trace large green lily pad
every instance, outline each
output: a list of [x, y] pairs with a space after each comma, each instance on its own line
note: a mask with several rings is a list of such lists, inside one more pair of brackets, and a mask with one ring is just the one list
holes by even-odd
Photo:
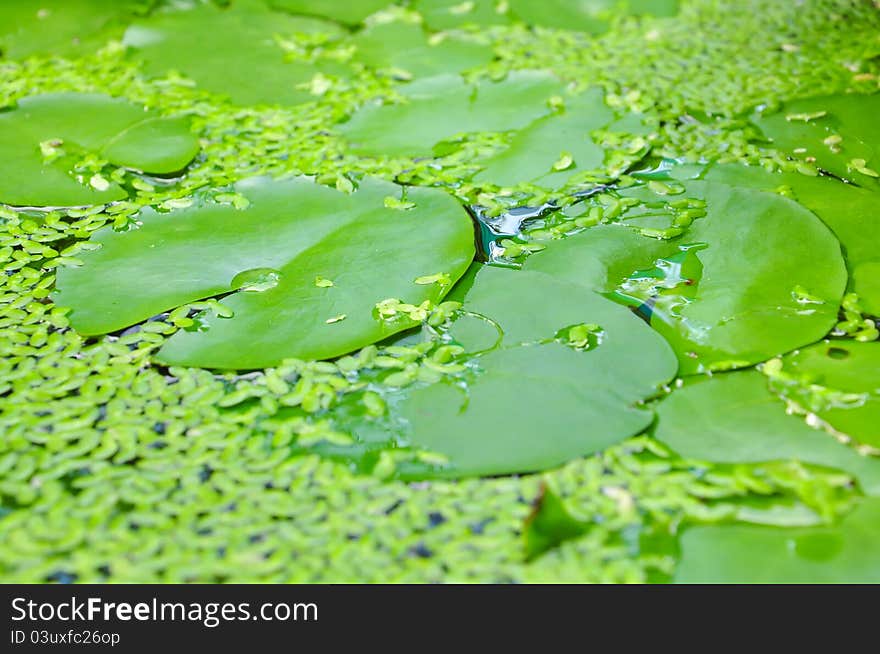
[[814, 413], [834, 430], [859, 445], [866, 445], [880, 452], [880, 343], [846, 340], [819, 343], [791, 354], [783, 359], [782, 378], [778, 390], [805, 410]]
[[681, 558], [673, 578], [680, 583], [880, 583], [880, 560], [876, 545], [880, 536], [880, 498], [872, 498], [864, 501], [837, 525], [799, 528], [783, 528], [764, 526], [726, 525], [696, 527], [685, 532], [681, 539]]
[[[551, 245], [527, 261], [526, 268], [547, 273], [612, 295], [640, 311], [667, 339], [678, 354], [683, 374], [751, 365], [823, 338], [836, 323], [839, 304], [846, 285], [846, 269], [837, 239], [815, 215], [791, 200], [772, 193], [692, 180], [687, 186], [687, 195], [707, 201], [707, 216], [695, 219], [680, 235], [665, 242], [627, 234], [627, 227], [616, 225], [592, 229]], [[641, 189], [628, 194], [651, 200]]]
[[239, 290], [222, 301], [234, 316], [205, 318], [199, 330], [177, 332], [158, 353], [159, 360], [171, 364], [232, 369], [262, 368], [287, 358], [322, 359], [341, 355], [418, 324], [409, 318], [387, 321], [376, 315], [375, 304], [391, 297], [415, 304], [442, 299], [449, 286], [415, 283], [419, 278], [444, 272], [453, 283], [466, 269], [473, 256], [473, 230], [465, 210], [447, 194], [429, 189], [410, 189], [407, 199], [416, 206], [408, 210], [385, 208], [385, 198], [400, 196], [401, 187], [368, 178], [355, 193], [345, 194], [301, 178], [278, 181], [258, 178], [239, 183], [235, 188], [251, 202], [247, 210], [206, 202], [175, 213], [142, 212], [140, 228], [121, 233], [102, 229], [92, 239], [103, 247], [84, 257], [85, 266], [59, 271], [55, 302], [72, 308], [71, 325], [85, 335], [109, 333], [189, 302]]
[[227, 97], [236, 104], [298, 104], [315, 98], [305, 86], [319, 72], [344, 74], [345, 68], [339, 64], [329, 62], [320, 66], [304, 61], [286, 62], [284, 52], [276, 42], [274, 36], [291, 36], [298, 33], [335, 35], [341, 32], [337, 25], [325, 21], [270, 11], [265, 5], [254, 0], [239, 0], [226, 9], [210, 4], [203, 4], [190, 9], [158, 11], [150, 17], [135, 23], [126, 31], [123, 43], [132, 49], [135, 57], [143, 62], [145, 71], [149, 76], [163, 76], [174, 70], [194, 80], [199, 88]]
[[505, 80], [498, 82], [484, 81], [475, 85], [467, 84], [460, 76], [448, 74], [424, 78], [400, 87], [405, 102], [393, 104], [372, 103], [363, 107], [338, 129], [351, 142], [352, 150], [361, 154], [411, 156], [431, 155], [433, 146], [456, 135], [484, 131], [507, 131], [524, 127], [539, 117], [550, 113], [549, 99], [561, 91], [561, 83], [548, 73], [539, 71], [512, 72]]
[[429, 76], [446, 73], [455, 73], [486, 64], [494, 58], [492, 47], [448, 36], [436, 41], [430, 40], [420, 25], [398, 21], [375, 25], [361, 31], [352, 39], [356, 47], [354, 59], [374, 68], [404, 71], [415, 77]]
[[757, 118], [756, 123], [778, 148], [796, 159], [814, 161], [818, 167], [840, 178], [876, 189], [880, 188], [880, 126], [876, 118], [880, 113], [880, 95], [845, 94], [798, 100], [785, 104], [778, 112]]
[[666, 16], [674, 15], [678, 8], [678, 0], [544, 0], [537, 2], [530, 0], [510, 0], [510, 9], [515, 16], [530, 25], [598, 34], [607, 31], [611, 19], [619, 14]]
[[842, 182], [833, 178], [824, 176], [814, 177], [796, 173], [768, 174], [761, 168], [734, 165], [721, 165], [711, 167], [704, 177], [709, 180], [717, 180], [732, 185], [748, 186], [791, 193], [793, 198], [819, 216], [832, 230], [841, 242], [851, 277], [850, 288], [859, 295], [861, 304], [871, 315], [880, 315], [880, 195], [875, 191]]
[[96, 94], [59, 93], [33, 96], [21, 100], [13, 110], [0, 114], [0, 203], [25, 206], [76, 206], [98, 204], [125, 198], [126, 191], [102, 177], [82, 179], [72, 168], [85, 155], [95, 154], [115, 165], [158, 175], [177, 173], [190, 163], [199, 150], [198, 140], [191, 132], [187, 118], [162, 118], [124, 100]]
[[414, 0], [413, 5], [423, 16], [426, 24], [432, 29], [443, 30], [469, 25], [484, 27], [494, 25], [507, 25], [510, 21], [509, 3], [502, 0]]
[[0, 55], [15, 59], [41, 54], [69, 55], [88, 52], [121, 33], [124, 28], [123, 19], [134, 15], [137, 10], [144, 10], [154, 4], [154, 0], [3, 0], [0, 4]]
[[792, 460], [839, 469], [857, 478], [863, 490], [870, 495], [880, 495], [880, 459], [860, 454], [854, 449], [837, 441], [831, 434], [808, 425], [804, 416], [787, 413], [785, 402], [770, 390], [767, 378], [758, 371], [750, 370], [689, 379], [682, 388], [676, 389], [657, 405], [658, 422], [654, 435], [684, 457], [704, 461], [726, 463], [746, 463], [782, 460]]
[[342, 3], [338, 0], [269, 0], [269, 5], [274, 8], [287, 11], [291, 13], [312, 16], [329, 19], [351, 26], [357, 25], [369, 16], [392, 3], [391, 0], [346, 0]]
[[563, 185], [574, 173], [601, 168], [604, 161], [604, 150], [590, 138], [590, 132], [606, 126], [614, 120], [615, 115], [605, 103], [601, 89], [593, 88], [580, 95], [567, 97], [562, 115], [551, 115], [540, 118], [514, 135], [508, 148], [483, 163], [483, 169], [475, 176], [475, 180], [509, 187], [525, 182], [548, 188], [556, 188]]
[[447, 456], [450, 464], [437, 474], [449, 477], [527, 472], [555, 467], [575, 457], [591, 454], [645, 429], [653, 419], [652, 412], [636, 405], [676, 374], [676, 359], [664, 341], [632, 313], [588, 289], [538, 273], [483, 267], [465, 296], [464, 310], [481, 315], [498, 325], [503, 333], [502, 343], [476, 359], [477, 373], [463, 385], [460, 381], [444, 382], [412, 390], [400, 408], [409, 425], [408, 441]]

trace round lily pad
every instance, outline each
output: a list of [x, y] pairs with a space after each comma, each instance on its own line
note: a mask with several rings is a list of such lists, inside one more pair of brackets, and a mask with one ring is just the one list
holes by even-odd
[[814, 162], [816, 166], [840, 178], [875, 189], [880, 189], [880, 129], [876, 117], [880, 112], [880, 93], [871, 95], [855, 94], [843, 94], [798, 100], [787, 103], [774, 113], [758, 116], [755, 122], [776, 147], [797, 160]]
[[716, 180], [733, 186], [749, 186], [787, 194], [812, 211], [829, 226], [841, 242], [850, 275], [850, 289], [858, 294], [862, 306], [872, 315], [880, 315], [880, 222], [877, 218], [880, 195], [877, 189], [861, 187], [826, 176], [812, 176], [796, 173], [769, 174], [761, 168], [736, 165], [718, 165], [710, 168], [704, 178], [708, 180]]
[[[715, 183], [688, 181], [685, 195], [706, 201], [706, 215], [695, 219], [675, 237], [663, 241], [633, 234], [623, 224], [598, 227], [549, 245], [546, 250], [528, 259], [526, 269], [546, 272], [596, 290], [607, 292], [638, 310], [667, 339], [678, 354], [682, 374], [752, 365], [822, 338], [833, 328], [846, 283], [846, 270], [837, 238], [815, 215], [792, 200], [773, 193]], [[642, 194], [644, 188], [629, 195], [648, 199], [654, 194]]]
[[126, 32], [123, 43], [131, 49], [134, 57], [143, 62], [145, 72], [151, 76], [164, 76], [174, 70], [193, 80], [200, 88], [228, 98], [235, 104], [299, 104], [315, 98], [305, 86], [318, 73], [346, 74], [346, 67], [333, 61], [317, 65], [307, 61], [286, 61], [284, 52], [274, 37], [290, 37], [298, 33], [336, 35], [342, 33], [339, 26], [326, 21], [271, 11], [261, 2], [239, 0], [224, 9], [208, 3], [185, 9], [168, 9], [156, 12], [148, 18], [133, 23]]
[[405, 72], [414, 77], [419, 77], [460, 72], [486, 64], [494, 58], [492, 47], [446, 35], [438, 40], [429, 39], [420, 25], [398, 21], [370, 26], [357, 34], [353, 39], [356, 50], [353, 59], [376, 69], [393, 69], [399, 73]]
[[563, 185], [574, 173], [601, 168], [604, 161], [604, 150], [590, 138], [590, 132], [606, 126], [616, 118], [613, 111], [604, 103], [602, 90], [593, 88], [580, 95], [566, 97], [563, 114], [541, 117], [514, 135], [508, 148], [482, 163], [483, 168], [475, 177], [475, 181], [488, 182], [501, 186], [513, 186], [525, 182], [552, 189]]
[[686, 531], [681, 539], [681, 559], [676, 569], [674, 580], [681, 583], [880, 583], [880, 560], [876, 555], [876, 544], [880, 535], [880, 498], [871, 498], [864, 501], [837, 525], [799, 528], [741, 525], [722, 525], [695, 527]]
[[561, 83], [549, 73], [538, 71], [513, 72], [500, 82], [483, 81], [475, 85], [468, 84], [460, 76], [449, 74], [423, 78], [401, 87], [400, 92], [407, 101], [396, 104], [371, 103], [361, 108], [338, 129], [350, 142], [352, 150], [361, 154], [401, 156], [425, 156], [431, 154], [433, 146], [456, 135], [484, 131], [506, 131], [524, 127], [539, 117], [550, 113], [549, 99], [561, 91]]
[[[408, 317], [387, 321], [377, 314], [375, 304], [390, 298], [416, 304], [439, 301], [467, 268], [474, 255], [472, 226], [464, 209], [446, 193], [428, 189], [410, 189], [405, 208], [386, 208], [386, 198], [396, 199], [402, 190], [394, 184], [368, 179], [351, 195], [300, 178], [275, 181], [259, 177], [235, 185], [249, 203], [246, 209], [208, 202], [172, 213], [142, 212], [140, 227], [120, 234], [105, 228], [92, 238], [103, 247], [83, 257], [84, 266], [59, 271], [55, 302], [72, 308], [71, 325], [85, 335], [110, 333], [189, 302], [238, 291], [222, 300], [231, 316], [203, 318], [198, 330], [177, 332], [158, 353], [158, 360], [169, 364], [232, 369], [251, 369], [274, 365], [287, 358], [324, 359], [341, 355], [418, 324]], [[448, 283], [417, 284], [423, 276], [443, 274]]]
[[439, 476], [458, 476], [504, 474], [542, 470], [597, 451], [645, 429], [653, 419], [652, 412], [637, 405], [675, 375], [676, 359], [664, 340], [624, 308], [587, 289], [540, 273], [483, 267], [465, 298], [464, 309], [496, 323], [504, 335], [501, 344], [475, 360], [476, 372], [465, 381], [442, 382], [410, 391], [399, 407], [409, 426], [408, 441], [446, 456], [449, 464], [435, 473]]
[[684, 457], [704, 461], [727, 463], [747, 463], [782, 460], [794, 460], [815, 465], [839, 469], [855, 477], [867, 494], [880, 495], [880, 458], [861, 455], [853, 448], [837, 441], [833, 435], [807, 424], [804, 416], [787, 413], [785, 401], [770, 390], [768, 378], [756, 370], [733, 372], [691, 379], [666, 397], [657, 406], [658, 422], [654, 435]]
[[122, 33], [125, 19], [149, 8], [153, 0], [3, 0], [0, 4], [0, 55], [15, 59], [44, 54], [68, 55], [86, 53], [103, 44]]
[[198, 139], [190, 131], [189, 120], [185, 118], [162, 118], [122, 99], [96, 94], [59, 93], [33, 96], [21, 100], [13, 110], [0, 114], [0, 202], [25, 206], [77, 206], [103, 203], [127, 197], [123, 189], [102, 177], [86, 177], [74, 170], [76, 163], [86, 155], [96, 155], [112, 164], [158, 175], [167, 175], [181, 171], [192, 161], [199, 149]]

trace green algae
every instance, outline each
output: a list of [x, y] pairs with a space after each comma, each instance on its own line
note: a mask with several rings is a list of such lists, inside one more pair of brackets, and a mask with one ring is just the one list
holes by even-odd
[[[717, 522], [756, 515], [772, 522], [774, 511], [755, 511], [755, 500], [809, 506], [819, 516], [843, 516], [853, 503], [832, 501], [833, 491], [851, 499], [857, 492], [846, 475], [795, 462], [700, 464], [681, 460], [650, 437], [639, 437], [546, 474], [572, 515], [592, 519], [591, 528], [525, 564], [521, 533], [541, 479], [535, 476], [410, 484], [395, 480], [395, 466], [428, 453], [375, 454], [374, 462], [359, 468], [314, 454], [351, 437], [333, 425], [334, 407], [350, 400], [374, 414], [383, 410], [375, 395], [350, 381], [352, 370], [402, 371], [429, 358], [417, 348], [369, 351], [335, 363], [291, 362], [244, 377], [150, 364], [170, 334], [193, 325], [187, 311], [139, 325], [125, 333], [87, 341], [68, 328], [67, 310], [49, 303], [56, 267], [80, 265], [92, 244], [87, 237], [108, 223], [124, 230], [144, 206], [180, 207], [196, 195], [256, 174], [307, 173], [345, 189], [352, 171], [410, 184], [442, 186], [464, 202], [499, 212], [511, 200], [490, 186], [468, 182], [481, 161], [506, 147], [504, 135], [472, 134], [435, 159], [361, 157], [329, 128], [365, 104], [396, 93], [394, 78], [372, 71], [317, 80], [296, 110], [229, 106], [222, 87], [200, 89], [175, 74], [145, 77], [132, 56], [114, 44], [79, 59], [3, 60], [0, 71], [4, 105], [37, 92], [79, 91], [110, 93], [170, 114], [186, 109], [203, 139], [203, 155], [175, 187], [139, 177], [124, 201], [87, 210], [36, 212], [2, 209], [2, 375], [2, 575], [7, 580], [216, 581], [634, 581], [670, 579], [676, 565], [675, 538], [682, 522]], [[683, 2], [677, 19], [623, 21], [597, 40], [560, 30], [535, 34], [519, 26], [491, 28], [486, 34], [499, 58], [485, 67], [497, 79], [514, 68], [551, 68], [562, 81], [601, 87], [614, 110], [642, 112], [650, 127], [636, 151], [689, 160], [712, 159], [795, 168], [739, 115], [767, 102], [779, 104], [802, 96], [877, 91], [877, 63], [870, 48], [878, 32], [877, 12], [865, 2], [723, 3]], [[541, 244], [591, 224], [572, 204], [571, 218], [548, 217]], [[518, 189], [515, 201], [534, 206], [583, 188], [583, 179], [552, 196], [537, 186]], [[316, 54], [309, 38], [289, 35], [281, 50], [297, 57]], [[625, 154], [624, 135], [606, 140]], [[209, 303], [195, 310], [222, 311]], [[523, 248], [536, 243], [524, 233]]]

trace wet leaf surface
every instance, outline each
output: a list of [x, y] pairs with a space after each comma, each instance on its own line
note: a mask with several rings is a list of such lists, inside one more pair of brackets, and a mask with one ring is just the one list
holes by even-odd
[[[504, 335], [500, 345], [477, 358], [472, 379], [443, 382], [411, 391], [401, 405], [402, 414], [409, 424], [409, 441], [445, 455], [450, 463], [437, 474], [444, 476], [505, 474], [546, 469], [601, 449], [643, 430], [653, 419], [652, 412], [636, 405], [675, 375], [676, 362], [667, 345], [641, 321], [625, 309], [587, 289], [542, 274], [484, 267], [465, 296], [464, 310], [485, 317], [498, 326]], [[573, 346], [571, 329], [581, 324], [598, 335], [592, 342], [587, 335], [583, 347]], [[460, 344], [467, 350], [473, 348], [464, 342]]]
[[766, 136], [770, 138], [775, 146], [796, 159], [808, 162], [838, 177], [876, 190], [880, 189], [880, 155], [877, 150], [880, 139], [880, 127], [874, 118], [880, 113], [880, 95], [847, 94], [797, 100], [783, 105], [778, 112], [759, 117], [756, 122]]
[[199, 146], [186, 118], [162, 118], [124, 100], [96, 94], [61, 93], [32, 96], [21, 100], [15, 109], [0, 115], [0, 200], [8, 204], [27, 206], [74, 206], [98, 204], [124, 198], [128, 194], [119, 186], [97, 174], [75, 171], [77, 163], [85, 157], [96, 156], [115, 165], [159, 175], [169, 175], [183, 170], [197, 154]]
[[814, 414], [836, 433], [851, 440], [854, 444], [872, 447], [874, 454], [880, 454], [880, 342], [828, 341], [810, 346], [783, 358], [777, 381], [777, 390], [808, 412]]
[[[593, 228], [555, 244], [528, 260], [526, 267], [606, 293], [640, 311], [678, 352], [682, 375], [706, 370], [748, 366], [822, 338], [834, 326], [847, 278], [838, 240], [817, 217], [793, 201], [775, 194], [714, 183], [689, 181], [683, 196], [700, 198], [706, 202], [706, 215], [693, 219], [670, 239], [660, 240], [634, 234], [621, 224]], [[645, 186], [625, 194], [651, 203], [664, 202]], [[796, 289], [805, 289], [811, 299], [807, 300]]]
[[710, 167], [705, 178], [736, 186], [748, 186], [787, 194], [801, 204], [812, 211], [830, 227], [841, 243], [851, 276], [850, 288], [859, 295], [865, 310], [874, 315], [880, 315], [880, 252], [880, 222], [877, 211], [880, 195], [875, 189], [859, 187], [825, 176], [813, 177], [796, 173], [768, 174], [763, 170], [752, 167], [728, 165]]
[[[439, 301], [449, 287], [413, 283], [418, 277], [443, 271], [452, 283], [463, 273], [473, 256], [472, 228], [464, 210], [453, 199], [438, 191], [412, 188], [407, 197], [416, 206], [411, 210], [386, 209], [383, 198], [400, 194], [400, 186], [368, 179], [350, 196], [303, 179], [280, 181], [256, 179], [239, 183], [236, 188], [250, 203], [247, 210], [206, 202], [185, 210], [163, 214], [145, 210], [140, 219], [142, 227], [118, 234], [107, 228], [93, 237], [103, 248], [85, 257], [83, 267], [63, 270], [58, 280], [57, 303], [73, 307], [72, 326], [83, 334], [109, 333], [186, 303], [239, 290], [222, 301], [232, 316], [204, 318], [199, 329], [177, 332], [157, 355], [165, 363], [216, 368], [250, 369], [274, 365], [287, 358], [323, 359], [341, 355], [417, 324], [405, 315], [386, 321], [376, 314], [375, 304], [393, 297], [415, 304]], [[332, 287], [314, 283], [319, 277], [333, 282]]]

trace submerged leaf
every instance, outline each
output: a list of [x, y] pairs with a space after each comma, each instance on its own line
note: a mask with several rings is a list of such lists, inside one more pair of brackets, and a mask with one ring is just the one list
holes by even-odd
[[199, 150], [198, 140], [190, 131], [189, 120], [184, 118], [161, 118], [123, 100], [95, 94], [59, 93], [33, 96], [21, 100], [14, 110], [0, 114], [0, 202], [16, 205], [51, 206], [72, 206], [96, 204], [122, 199], [127, 195], [124, 190], [98, 175], [82, 181], [75, 178], [74, 166], [84, 155], [95, 154], [115, 165], [159, 175], [177, 173], [187, 166]]
[[342, 355], [418, 323], [405, 315], [387, 321], [374, 314], [376, 301], [394, 296], [415, 304], [440, 301], [447, 289], [440, 285], [416, 285], [412, 280], [442, 269], [455, 281], [466, 269], [473, 256], [473, 231], [466, 213], [455, 200], [440, 191], [411, 188], [407, 196], [417, 205], [410, 211], [385, 210], [382, 199], [390, 193], [399, 193], [399, 188], [387, 182], [365, 179], [355, 193], [345, 194], [301, 178], [278, 181], [258, 178], [238, 183], [235, 189], [251, 202], [246, 209], [205, 203], [165, 215], [146, 210], [140, 217], [142, 227], [124, 233], [102, 230], [92, 239], [103, 247], [83, 257], [84, 266], [59, 272], [55, 302], [72, 308], [71, 325], [83, 334], [106, 334], [168, 310], [210, 296], [242, 290], [222, 301], [234, 314], [231, 318], [201, 318], [201, 329], [176, 333], [157, 355], [164, 363], [217, 368], [249, 369], [274, 365], [287, 358], [322, 359]]
[[837, 525], [798, 528], [734, 525], [702, 526], [687, 530], [681, 538], [681, 558], [673, 579], [679, 583], [880, 583], [880, 559], [877, 555], [876, 544], [880, 538], [880, 497], [865, 500]]
[[755, 463], [780, 460], [796, 460], [805, 463], [839, 469], [855, 477], [867, 494], [880, 495], [880, 459], [861, 455], [852, 448], [837, 441], [833, 435], [808, 425], [803, 415], [793, 415], [787, 412], [785, 402], [769, 390], [767, 377], [756, 371], [738, 371], [688, 380], [683, 387], [675, 390], [657, 405], [658, 420], [655, 436], [685, 458], [722, 463]]
[[571, 515], [561, 498], [550, 488], [546, 484], [542, 484], [539, 496], [535, 500], [532, 511], [526, 520], [523, 529], [523, 537], [526, 561], [531, 561], [547, 551], [558, 546], [565, 541], [580, 537], [589, 529], [589, 523], [578, 519]]

